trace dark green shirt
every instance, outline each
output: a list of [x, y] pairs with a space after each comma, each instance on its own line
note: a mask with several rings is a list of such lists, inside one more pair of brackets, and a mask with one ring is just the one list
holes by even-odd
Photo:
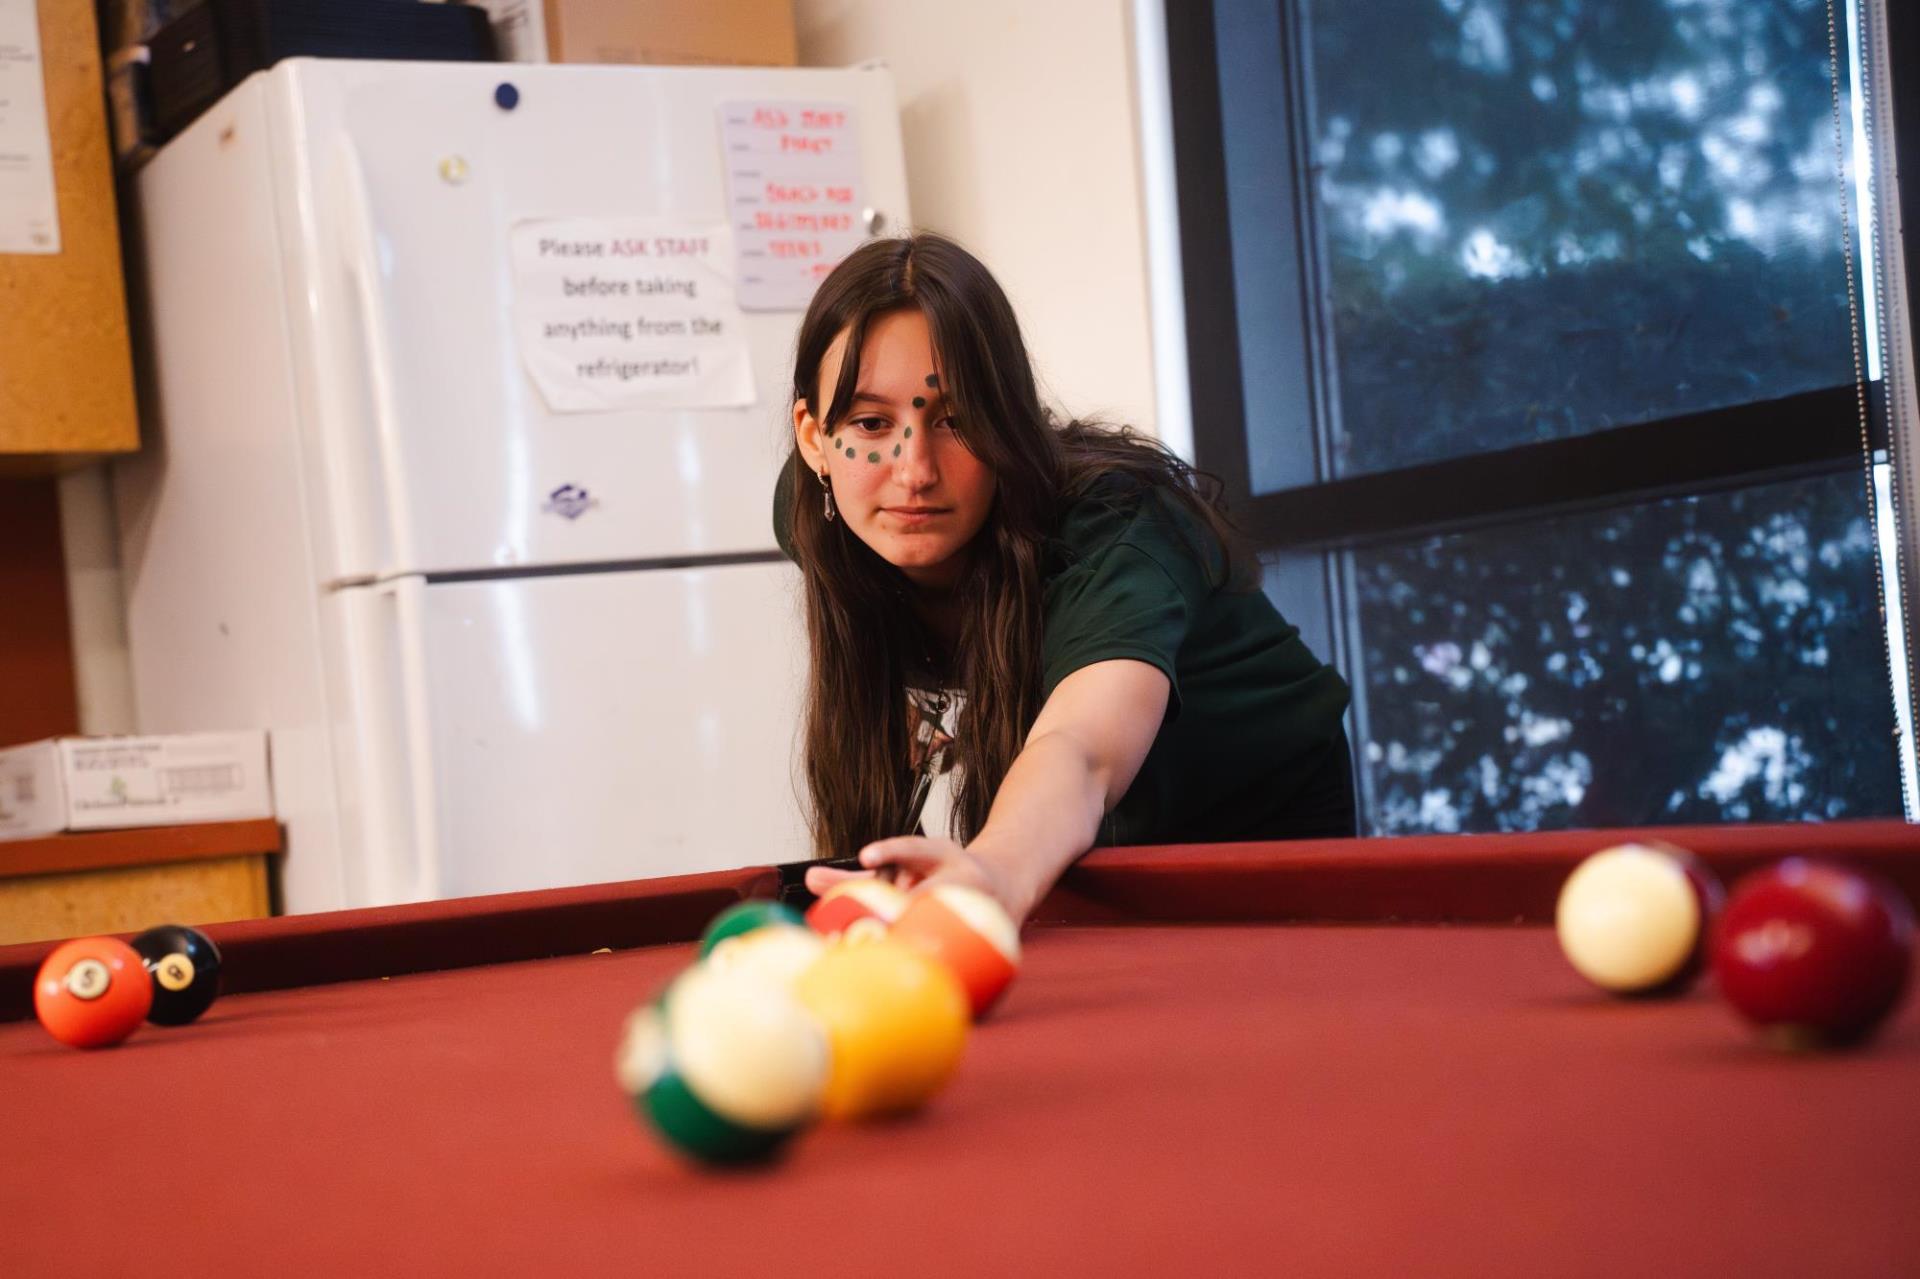
[[[1340, 724], [1350, 696], [1344, 680], [1314, 655], [1262, 592], [1215, 584], [1222, 553], [1212, 534], [1171, 496], [1116, 474], [1096, 481], [1090, 495], [1068, 506], [1045, 555], [1043, 674], [1045, 696], [1072, 672], [1095, 662], [1122, 658], [1148, 662], [1168, 676], [1171, 692], [1166, 718], [1133, 785], [1101, 825], [1101, 845], [1248, 840], [1289, 836], [1289, 817], [1306, 781], [1330, 767], [1348, 768]], [[794, 471], [783, 470], [774, 500], [775, 537], [789, 557], [794, 556], [785, 518]]]
[[1043, 692], [1048, 696], [1073, 671], [1110, 658], [1144, 661], [1165, 673], [1171, 685], [1167, 716], [1135, 781], [1101, 827], [1102, 845], [1247, 840], [1285, 835], [1291, 803], [1337, 742], [1350, 691], [1340, 676], [1314, 655], [1261, 591], [1214, 583], [1221, 575], [1221, 549], [1210, 531], [1170, 494], [1112, 475], [1067, 509], [1047, 554], [1044, 605]]

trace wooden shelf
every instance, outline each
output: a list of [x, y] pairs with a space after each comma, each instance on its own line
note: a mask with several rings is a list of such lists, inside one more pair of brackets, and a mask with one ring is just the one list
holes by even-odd
[[276, 854], [282, 850], [282, 834], [276, 820], [265, 820], [69, 833], [34, 839], [0, 841], [0, 878], [200, 860], [243, 855]]
[[207, 924], [270, 915], [269, 857], [282, 851], [282, 834], [276, 821], [253, 821], [64, 834], [29, 840], [0, 841], [0, 944], [93, 934], [135, 932], [160, 923]]

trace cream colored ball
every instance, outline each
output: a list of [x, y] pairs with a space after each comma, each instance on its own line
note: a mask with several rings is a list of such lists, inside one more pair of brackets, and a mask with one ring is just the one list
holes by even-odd
[[[736, 1123], [769, 1130], [791, 1127], [810, 1120], [818, 1113], [831, 1065], [826, 1034], [791, 992], [775, 980], [754, 973], [721, 971], [701, 963], [682, 975], [667, 991], [662, 1010], [666, 1054], [693, 1093], [710, 1109]], [[624, 1083], [643, 1071], [653, 1053], [645, 1048], [623, 1053], [617, 1067]]]
[[709, 954], [704, 962], [717, 971], [742, 973], [771, 980], [785, 989], [792, 991], [801, 975], [827, 947], [827, 941], [812, 930], [797, 926], [769, 926], [723, 940]]
[[1556, 908], [1556, 931], [1561, 948], [1576, 971], [1598, 987], [1618, 994], [1655, 989], [1678, 973], [1694, 951], [1703, 922], [1699, 897], [1680, 862], [1659, 850], [1638, 845], [1624, 845], [1597, 852], [1582, 862], [1563, 885]]

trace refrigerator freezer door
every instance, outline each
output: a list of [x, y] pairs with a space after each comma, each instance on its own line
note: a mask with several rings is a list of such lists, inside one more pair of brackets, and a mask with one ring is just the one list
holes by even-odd
[[858, 120], [865, 202], [886, 212], [881, 226], [905, 222], [904, 175], [891, 77], [878, 71], [383, 64], [292, 60], [267, 73], [269, 109], [290, 162], [282, 168], [281, 221], [294, 245], [296, 346], [314, 352], [315, 472], [329, 483], [322, 581], [565, 564], [611, 564], [771, 549], [768, 510], [772, 477], [790, 439], [789, 360], [799, 317], [795, 312], [740, 312], [737, 321], [751, 348], [756, 402], [750, 406], [553, 413], [526, 373], [514, 322], [513, 226], [537, 218], [649, 219], [720, 228], [729, 222], [719, 114], [724, 103], [761, 99], [845, 104]]
[[798, 621], [797, 572], [785, 564], [754, 563], [675, 571], [626, 571], [527, 576], [430, 584], [418, 578], [337, 593], [354, 622], [352, 646], [374, 700], [392, 709], [383, 730], [362, 737], [370, 768], [358, 768], [371, 847], [348, 876], [364, 902], [452, 897], [658, 876], [805, 858], [809, 851], [793, 764], [804, 648]]

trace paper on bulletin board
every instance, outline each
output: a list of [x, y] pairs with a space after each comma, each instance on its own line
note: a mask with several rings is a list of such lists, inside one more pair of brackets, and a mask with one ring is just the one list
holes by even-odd
[[522, 361], [548, 407], [555, 413], [603, 412], [631, 408], [728, 408], [756, 402], [751, 354], [733, 286], [731, 239], [724, 224], [660, 219], [578, 218], [526, 220], [511, 227], [515, 325]]
[[725, 103], [720, 110], [730, 212], [739, 255], [737, 274], [740, 304], [748, 310], [805, 310], [818, 283], [865, 239], [862, 166], [855, 116], [849, 105], [817, 102], [768, 101]]
[[61, 248], [51, 143], [48, 125], [36, 0], [0, 0], [0, 254], [58, 254]]

